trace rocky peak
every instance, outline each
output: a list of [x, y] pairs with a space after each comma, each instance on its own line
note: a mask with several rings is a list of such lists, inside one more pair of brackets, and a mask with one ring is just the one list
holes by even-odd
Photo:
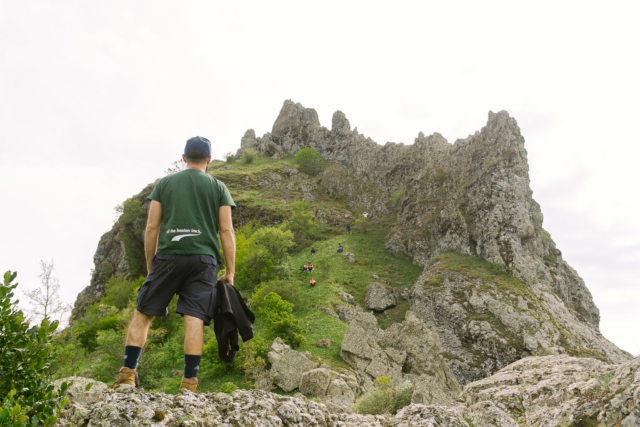
[[[302, 148], [314, 148], [327, 159], [338, 162], [379, 190], [378, 194], [366, 201], [358, 198], [357, 203], [374, 214], [389, 214], [388, 201], [393, 193], [401, 191], [397, 211], [397, 226], [390, 231], [386, 247], [396, 255], [411, 257], [415, 263], [425, 266], [438, 254], [451, 251], [480, 256], [489, 262], [504, 266], [515, 276], [530, 284], [541, 282], [550, 286], [566, 305], [597, 327], [600, 317], [590, 293], [579, 276], [562, 258], [548, 232], [543, 229], [543, 216], [539, 205], [532, 197], [525, 141], [515, 119], [505, 111], [489, 112], [487, 125], [475, 134], [451, 144], [438, 132], [426, 137], [421, 133], [411, 145], [390, 142], [382, 146], [351, 129], [345, 114], [338, 110], [333, 117], [331, 131], [320, 125], [316, 111], [287, 100], [284, 104], [273, 127], [273, 133], [262, 138], [242, 138], [242, 148], [252, 148], [278, 159], [285, 154], [294, 155]], [[336, 187], [327, 191], [337, 192]]]

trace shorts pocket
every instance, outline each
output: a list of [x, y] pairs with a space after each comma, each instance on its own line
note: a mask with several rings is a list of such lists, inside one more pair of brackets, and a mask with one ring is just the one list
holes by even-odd
[[203, 277], [204, 282], [215, 286], [217, 278], [218, 268], [218, 263], [216, 259], [212, 256], [208, 255], [200, 255], [200, 261], [204, 264], [204, 268], [201, 273]]
[[144, 286], [144, 284], [139, 290], [137, 295], [136, 302], [138, 306], [142, 306], [142, 305], [144, 302], [145, 296], [147, 292], [148, 288], [148, 286]]

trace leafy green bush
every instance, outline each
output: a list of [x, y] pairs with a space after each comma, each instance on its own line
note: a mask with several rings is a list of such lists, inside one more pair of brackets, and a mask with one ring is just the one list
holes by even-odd
[[245, 374], [252, 378], [254, 387], [259, 389], [268, 390], [272, 389], [272, 383], [267, 366], [267, 353], [269, 350], [269, 344], [263, 338], [255, 337], [253, 339], [243, 344], [238, 355], [239, 366]]
[[118, 309], [125, 309], [129, 303], [134, 300], [138, 290], [141, 287], [145, 280], [143, 276], [136, 280], [127, 280], [122, 276], [112, 276], [107, 282], [105, 295], [99, 303], [112, 306]]
[[39, 325], [29, 328], [29, 321], [25, 319], [23, 313], [15, 307], [18, 301], [11, 301], [17, 284], [11, 284], [18, 274], [7, 271], [4, 275], [4, 280], [0, 288], [0, 399], [2, 406], [0, 410], [0, 426], [36, 426], [40, 424], [47, 426], [54, 424], [61, 409], [68, 404], [68, 398], [61, 399], [67, 385], [63, 385], [58, 392], [54, 394], [54, 387], [50, 385], [52, 364], [55, 358], [54, 349], [51, 342], [59, 322], [51, 322], [45, 317]]
[[245, 164], [251, 164], [257, 158], [258, 154], [255, 150], [250, 149], [246, 149], [242, 152], [241, 159]]
[[230, 164], [231, 164], [235, 163], [236, 159], [237, 159], [235, 155], [232, 151], [228, 151], [224, 156], [226, 162]]
[[306, 202], [300, 201], [294, 203], [291, 218], [283, 224], [283, 229], [292, 231], [294, 236], [293, 240], [298, 247], [303, 245], [318, 238], [318, 233], [319, 227], [315, 220], [310, 204]]
[[236, 385], [230, 382], [226, 382], [221, 385], [219, 389], [219, 392], [227, 393], [231, 393], [237, 389]]
[[314, 149], [310, 148], [304, 148], [299, 150], [295, 157], [295, 163], [299, 165], [301, 171], [309, 175], [313, 176], [317, 176], [324, 170], [326, 163], [324, 159], [321, 154]]
[[237, 281], [241, 289], [253, 290], [253, 287], [262, 282], [286, 277], [287, 273], [285, 263], [289, 257], [288, 252], [290, 248], [294, 245], [292, 232], [275, 227], [263, 227], [253, 233], [249, 242], [248, 253], [239, 266], [241, 269], [237, 275], [243, 279]]
[[299, 311], [302, 307], [302, 297], [299, 283], [285, 281], [283, 280], [273, 280], [261, 283], [255, 288], [251, 300], [253, 307], [258, 308], [263, 307], [265, 296], [272, 292], [278, 294], [282, 299], [292, 303], [294, 311]]
[[302, 334], [306, 331], [300, 326], [297, 318], [291, 314], [293, 305], [289, 302], [285, 301], [277, 294], [272, 292], [264, 297], [263, 305], [260, 309], [260, 313], [264, 316], [265, 325], [267, 332], [271, 339], [279, 337], [293, 348], [297, 348], [305, 344], [306, 341]]
[[389, 377], [382, 376], [376, 380], [374, 388], [370, 390], [359, 398], [354, 405], [354, 409], [357, 413], [364, 414], [380, 415], [385, 413], [394, 415], [402, 408], [410, 404], [413, 391], [413, 386], [410, 382], [406, 382], [396, 389], [391, 386], [391, 382]]

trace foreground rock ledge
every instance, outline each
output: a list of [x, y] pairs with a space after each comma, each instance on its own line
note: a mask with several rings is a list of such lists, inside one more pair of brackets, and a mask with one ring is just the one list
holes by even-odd
[[189, 392], [173, 395], [140, 391], [126, 386], [116, 391], [98, 387], [100, 394], [84, 400], [80, 393], [72, 393], [72, 402], [61, 414], [59, 425], [66, 426], [306, 426], [344, 427], [355, 426], [401, 427], [418, 426], [442, 427], [497, 426], [608, 426], [630, 427], [640, 425], [640, 357], [619, 365], [612, 365], [593, 359], [558, 356], [525, 358], [507, 367], [490, 377], [467, 385], [461, 393], [457, 406], [411, 404], [394, 416], [377, 416], [337, 413], [330, 413], [325, 405], [301, 398], [280, 395], [259, 390], [237, 390], [232, 393], [193, 394]]

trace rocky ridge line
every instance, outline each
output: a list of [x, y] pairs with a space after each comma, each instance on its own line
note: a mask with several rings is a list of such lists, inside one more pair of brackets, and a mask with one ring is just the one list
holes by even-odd
[[301, 397], [285, 396], [259, 390], [237, 390], [229, 394], [223, 393], [195, 394], [186, 390], [177, 395], [148, 392], [125, 386], [113, 391], [97, 381], [90, 392], [84, 392], [84, 384], [92, 380], [71, 378], [80, 383], [69, 390], [71, 404], [63, 410], [59, 420], [61, 426], [89, 425], [94, 426], [292, 426], [355, 427], [366, 426], [387, 427], [391, 426], [440, 427], [497, 426], [504, 427], [531, 426], [570, 426], [631, 427], [640, 425], [640, 357], [619, 365], [609, 365], [598, 360], [565, 356], [526, 357], [490, 377], [466, 386], [453, 406], [412, 404], [400, 410], [396, 416], [382, 415], [377, 416], [330, 412], [326, 405]]

